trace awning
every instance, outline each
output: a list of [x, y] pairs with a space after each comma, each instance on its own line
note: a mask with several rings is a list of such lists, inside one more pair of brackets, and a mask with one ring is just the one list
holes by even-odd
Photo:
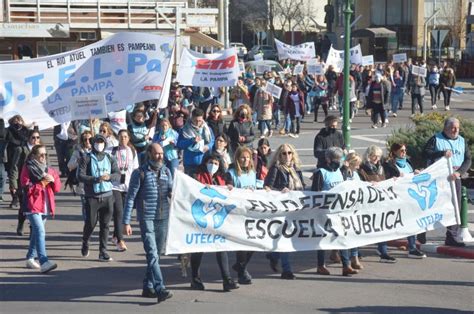
[[381, 38], [385, 38], [396, 37], [396, 32], [383, 27], [378, 27], [380, 28], [372, 28], [358, 29], [352, 32], [351, 35], [353, 37], [368, 37]]
[[186, 31], [182, 34], [190, 37], [190, 42], [192, 46], [205, 47], [222, 48], [225, 46], [221, 42], [207, 35], [200, 32]]

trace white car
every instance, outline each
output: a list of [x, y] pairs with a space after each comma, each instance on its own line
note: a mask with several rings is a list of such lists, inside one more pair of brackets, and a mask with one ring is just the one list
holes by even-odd
[[230, 47], [234, 47], [236, 49], [237, 53], [239, 59], [244, 59], [247, 55], [248, 51], [246, 47], [246, 46], [241, 43], [235, 42], [231, 43], [230, 42]]

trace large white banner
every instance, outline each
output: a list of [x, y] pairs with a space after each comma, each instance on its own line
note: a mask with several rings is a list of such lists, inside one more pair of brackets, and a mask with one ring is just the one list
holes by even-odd
[[276, 39], [275, 38], [275, 43], [277, 48], [278, 54], [278, 58], [281, 60], [285, 59], [289, 59], [301, 61], [306, 61], [310, 59], [315, 58], [315, 49], [314, 42], [306, 42], [302, 44], [294, 46], [286, 44]]
[[160, 98], [167, 71], [172, 64], [172, 55], [175, 38], [134, 32], [135, 33], [119, 33], [92, 44], [76, 50], [51, 56], [23, 61], [9, 61], [0, 63], [0, 106], [1, 116], [7, 119], [16, 114], [21, 114], [27, 123], [36, 122], [40, 129], [45, 129], [61, 123], [76, 119], [71, 114], [70, 104], [78, 97], [91, 96], [105, 96], [108, 112], [124, 109], [128, 104]]
[[[342, 72], [344, 65], [344, 51], [334, 49], [331, 45], [326, 61], [326, 65], [332, 65], [335, 69], [336, 72]], [[362, 53], [360, 43], [356, 46], [350, 48], [350, 64], [362, 64], [363, 62]]]
[[213, 87], [236, 86], [240, 72], [238, 59], [235, 48], [230, 48], [213, 54], [201, 54], [188, 49], [183, 50], [180, 61], [177, 76], [177, 81], [182, 85]]
[[180, 172], [176, 173], [173, 191], [166, 249], [166, 254], [174, 254], [195, 252], [232, 251], [291, 251], [345, 249], [401, 238], [457, 223], [452, 197], [451, 183], [447, 179], [449, 172], [447, 159], [443, 158], [416, 176], [410, 175], [373, 184], [364, 182], [347, 181], [326, 192], [293, 192], [285, 193], [261, 190], [255, 191], [236, 189], [230, 191], [225, 187], [207, 187]]

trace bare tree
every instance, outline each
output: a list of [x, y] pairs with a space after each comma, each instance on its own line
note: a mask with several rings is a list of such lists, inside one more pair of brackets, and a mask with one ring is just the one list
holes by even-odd
[[439, 25], [449, 30], [448, 37], [450, 42], [450, 46], [458, 48], [461, 46], [461, 42], [465, 36], [465, 31], [467, 15], [467, 7], [462, 4], [466, 1], [458, 0], [451, 0], [442, 2], [439, 8], [440, 12], [439, 16], [437, 19]]

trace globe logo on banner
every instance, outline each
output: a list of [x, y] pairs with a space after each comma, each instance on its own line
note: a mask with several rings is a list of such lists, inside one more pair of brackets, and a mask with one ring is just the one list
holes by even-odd
[[192, 206], [191, 210], [193, 218], [199, 227], [204, 228], [208, 227], [208, 220], [212, 217], [213, 228], [217, 229], [221, 227], [231, 211], [237, 207], [234, 205], [229, 205], [225, 206], [214, 200], [214, 198], [224, 200], [228, 198], [212, 188], [204, 188], [200, 190], [200, 193], [206, 196], [211, 198], [211, 201], [207, 203], [199, 199], [195, 200]]
[[438, 194], [438, 189], [436, 184], [436, 180], [431, 181], [431, 183], [427, 183], [431, 180], [431, 175], [427, 173], [417, 175], [413, 177], [412, 182], [416, 185], [416, 189], [409, 188], [408, 193], [412, 198], [416, 200], [418, 204], [422, 211], [431, 208], [434, 204], [437, 198]]

